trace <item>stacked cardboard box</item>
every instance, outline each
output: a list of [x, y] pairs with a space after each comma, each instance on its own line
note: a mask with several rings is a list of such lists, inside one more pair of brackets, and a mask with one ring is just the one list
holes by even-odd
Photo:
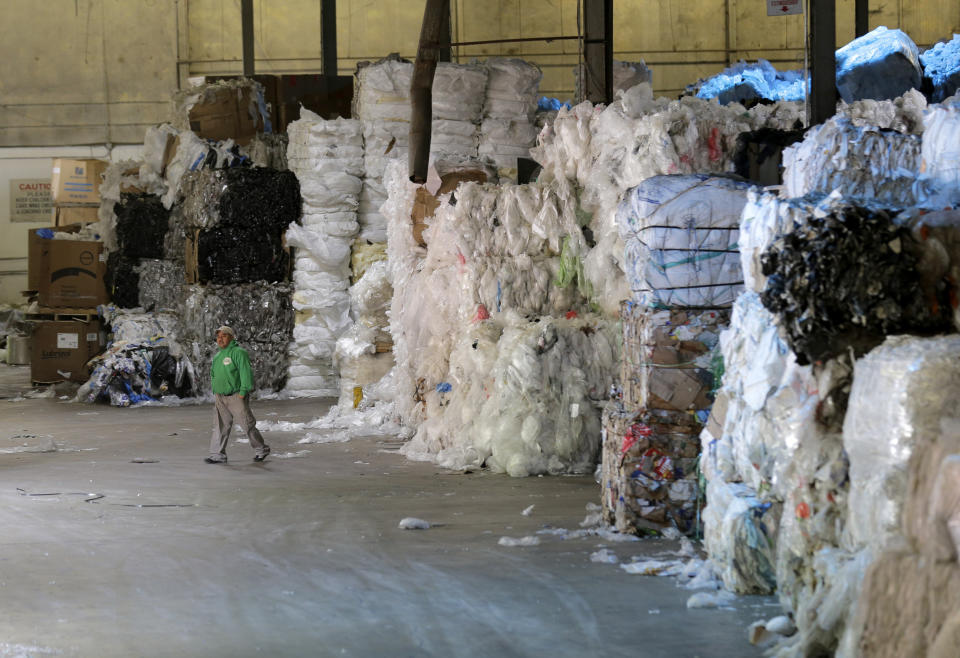
[[604, 517], [622, 532], [634, 533], [672, 526], [685, 533], [694, 532], [698, 497], [697, 464], [700, 448], [699, 435], [707, 418], [714, 376], [710, 368], [713, 351], [718, 342], [720, 329], [729, 321], [729, 309], [676, 309], [660, 310], [625, 301], [621, 305], [621, 320], [623, 331], [623, 354], [621, 362], [622, 401], [609, 402], [603, 416], [604, 439], [602, 463]]
[[100, 186], [103, 174], [108, 164], [105, 160], [54, 158], [52, 166], [52, 177], [51, 186], [54, 205], [53, 225], [57, 226], [98, 221], [97, 215], [100, 203]]

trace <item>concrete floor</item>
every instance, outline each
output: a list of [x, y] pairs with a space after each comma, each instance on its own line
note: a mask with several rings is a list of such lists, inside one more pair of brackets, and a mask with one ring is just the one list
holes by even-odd
[[[396, 452], [397, 444], [366, 437], [339, 444], [297, 445], [297, 433], [265, 433], [275, 455], [308, 449], [304, 456], [253, 463], [249, 445], [231, 443], [229, 466], [203, 464], [212, 421], [212, 405], [127, 409], [76, 404], [54, 399], [0, 400], [0, 657], [17, 656], [492, 656], [760, 656], [762, 652], [745, 641], [747, 624], [779, 613], [771, 597], [740, 597], [730, 609], [686, 610], [691, 591], [678, 587], [675, 579], [629, 575], [614, 565], [590, 562], [590, 554], [605, 545], [623, 561], [675, 551], [679, 543], [661, 539], [612, 544], [595, 537], [563, 540], [543, 534], [540, 546], [499, 547], [500, 536], [525, 537], [547, 526], [578, 530], [587, 503], [599, 501], [598, 485], [589, 477], [511, 478], [488, 473], [460, 474], [409, 461]], [[258, 419], [306, 421], [326, 411], [321, 400], [253, 401]], [[15, 397], [24, 386], [22, 370], [0, 365], [0, 396]], [[400, 530], [398, 522], [409, 515], [437, 524], [429, 530]], [[48, 434], [57, 444], [56, 452], [10, 452], [24, 447], [49, 445]], [[535, 504], [529, 517], [520, 512]]]

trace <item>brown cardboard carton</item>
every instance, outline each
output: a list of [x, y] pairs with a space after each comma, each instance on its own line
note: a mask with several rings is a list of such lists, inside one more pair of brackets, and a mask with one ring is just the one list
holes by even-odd
[[259, 116], [251, 118], [249, 110], [252, 92], [250, 88], [233, 88], [223, 88], [210, 95], [208, 100], [203, 100], [190, 108], [188, 117], [190, 129], [201, 138], [219, 141], [231, 139], [241, 145], [246, 145], [256, 134], [260, 123]]
[[475, 182], [484, 183], [487, 179], [486, 172], [479, 170], [464, 170], [445, 174], [440, 177], [441, 183], [436, 196], [430, 193], [425, 187], [421, 187], [416, 190], [414, 202], [411, 215], [413, 236], [416, 242], [421, 246], [427, 246], [423, 236], [423, 232], [427, 226], [426, 220], [433, 217], [436, 210], [439, 206], [439, 196], [454, 191], [461, 182]]
[[57, 158], [53, 160], [51, 186], [54, 205], [99, 204], [100, 200], [99, 192], [102, 175], [108, 165], [106, 161], [91, 159], [79, 159]]
[[57, 227], [64, 227], [73, 224], [86, 224], [99, 221], [98, 214], [99, 206], [55, 206], [53, 212], [53, 224]]
[[85, 382], [89, 376], [89, 371], [86, 366], [87, 362], [103, 350], [105, 343], [105, 337], [101, 330], [99, 319], [90, 321], [64, 321], [40, 322], [35, 324], [32, 335], [31, 378], [34, 382], [51, 382], [68, 380], [72, 381]]
[[717, 395], [712, 407], [710, 413], [706, 426], [707, 431], [713, 439], [721, 439], [723, 432], [723, 428], [725, 423], [729, 405], [729, 399], [728, 394], [725, 390], [721, 390]]
[[[41, 229], [34, 229], [29, 232], [28, 259], [28, 284], [32, 290], [39, 290], [39, 305], [45, 307], [63, 307], [83, 309], [90, 309], [109, 301], [104, 282], [106, 267], [103, 243], [86, 241], [45, 239], [37, 235]], [[75, 232], [80, 230], [81, 224], [60, 227], [61, 231]]]

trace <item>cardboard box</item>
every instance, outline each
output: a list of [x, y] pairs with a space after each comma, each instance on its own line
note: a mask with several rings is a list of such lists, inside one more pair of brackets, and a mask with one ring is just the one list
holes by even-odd
[[102, 175], [108, 165], [106, 161], [91, 159], [77, 159], [57, 158], [53, 160], [51, 186], [54, 205], [99, 204], [100, 200], [100, 186]]
[[[48, 229], [34, 229], [29, 231], [28, 244], [28, 287], [39, 292], [39, 305], [43, 307], [62, 307], [92, 309], [109, 301], [104, 281], [106, 272], [106, 261], [102, 242], [48, 239], [40, 237], [40, 232]], [[62, 231], [76, 232], [83, 228], [78, 223], [58, 228]]]
[[55, 206], [53, 210], [53, 225], [56, 227], [63, 227], [74, 224], [86, 224], [99, 221], [98, 215], [99, 205], [94, 206]]
[[250, 117], [251, 88], [241, 88], [239, 95], [236, 88], [224, 88], [217, 91], [191, 108], [188, 115], [190, 128], [198, 137], [219, 141], [231, 139], [241, 145], [247, 145], [262, 126], [258, 112], [256, 117]]
[[32, 335], [31, 372], [31, 381], [46, 383], [67, 380], [81, 382], [87, 381], [89, 373], [86, 363], [102, 351], [105, 345], [105, 337], [98, 319], [89, 321], [62, 321], [40, 322], [35, 324]]
[[478, 170], [465, 170], [445, 174], [440, 177], [441, 183], [435, 196], [422, 186], [417, 189], [411, 214], [413, 235], [416, 242], [421, 246], [426, 246], [426, 242], [423, 238], [423, 232], [427, 226], [426, 220], [432, 218], [439, 205], [439, 197], [455, 190], [461, 182], [473, 182], [484, 183], [488, 180], [486, 173]]

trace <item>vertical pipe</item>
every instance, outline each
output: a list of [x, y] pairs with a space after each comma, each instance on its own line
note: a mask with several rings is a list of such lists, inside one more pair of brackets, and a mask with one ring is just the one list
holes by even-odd
[[444, 13], [449, 17], [449, 0], [427, 0], [421, 30], [420, 39], [411, 82], [411, 119], [409, 137], [409, 152], [408, 161], [410, 181], [420, 184], [426, 182], [430, 151], [432, 116], [432, 84], [439, 53], [440, 38]]
[[835, 51], [836, 47], [836, 0], [810, 0], [811, 91], [809, 125], [821, 124], [835, 114], [837, 100]]
[[247, 77], [253, 76], [255, 72], [254, 55], [254, 25], [253, 0], [241, 0], [242, 43], [243, 75]]
[[[451, 12], [448, 10], [442, 14], [441, 18], [442, 22], [440, 28], [440, 44], [448, 44], [452, 43], [451, 16]], [[439, 48], [438, 55], [439, 62], [452, 62], [452, 48], [448, 45], [443, 45]]]
[[584, 46], [583, 87], [586, 93], [586, 99], [594, 103], [608, 103], [612, 101], [613, 94], [612, 65], [613, 39], [612, 0], [582, 0], [584, 24]]
[[869, 30], [869, 21], [868, 17], [869, 11], [869, 0], [855, 0], [855, 36], [858, 37], [865, 35]]
[[321, 28], [322, 72], [324, 76], [336, 76], [338, 72], [338, 61], [336, 15], [336, 0], [321, 0]]

